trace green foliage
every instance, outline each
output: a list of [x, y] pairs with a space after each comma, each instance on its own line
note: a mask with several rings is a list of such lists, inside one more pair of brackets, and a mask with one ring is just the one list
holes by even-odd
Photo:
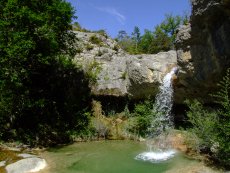
[[163, 51], [170, 51], [168, 50], [172, 49], [172, 45], [173, 45], [171, 38], [167, 35], [161, 27], [162, 26], [158, 26], [155, 29], [154, 33], [153, 31], [153, 37], [152, 41], [149, 46], [149, 53], [153, 53], [153, 54]]
[[153, 113], [152, 111], [153, 105], [152, 101], [148, 100], [145, 101], [135, 105], [135, 107], [133, 113], [131, 113], [130, 123], [128, 128], [130, 132], [134, 133], [136, 135], [144, 137], [148, 134], [148, 129], [151, 125], [151, 122], [153, 118]]
[[135, 28], [130, 37], [125, 31], [119, 31], [117, 38], [120, 47], [126, 51], [131, 54], [154, 54], [163, 51], [167, 51], [173, 49], [174, 49], [174, 44], [176, 36], [176, 30], [181, 24], [185, 24], [189, 21], [187, 15], [183, 16], [174, 16], [171, 14], [167, 14], [163, 22], [156, 26], [153, 31], [147, 30], [146, 29], [143, 35], [140, 34], [140, 30], [137, 26], [133, 27]]
[[149, 30], [146, 29], [144, 32], [144, 33], [141, 39], [139, 44], [140, 50], [140, 52], [145, 53], [151, 54], [149, 53], [151, 53], [151, 49], [150, 45], [151, 45], [154, 39], [153, 33]]
[[172, 39], [172, 43], [174, 43], [176, 36], [176, 30], [182, 23], [183, 25], [183, 17], [176, 15], [178, 16], [174, 16], [171, 14], [166, 14], [166, 18], [165, 19], [160, 25], [160, 27], [164, 32], [166, 34]]
[[190, 101], [186, 100], [186, 104], [188, 105], [189, 109], [189, 110], [187, 113], [188, 118], [189, 121], [192, 125], [191, 131], [194, 135], [195, 133], [199, 139], [199, 141], [197, 144], [197, 146], [194, 146], [198, 151], [204, 148], [208, 148], [210, 149], [215, 142], [216, 140], [215, 131], [216, 133], [216, 128], [215, 128], [218, 123], [217, 113], [215, 112], [206, 110], [201, 103], [196, 100], [192, 101]]
[[86, 72], [86, 76], [88, 79], [91, 85], [92, 84], [96, 84], [98, 77], [99, 73], [101, 72], [102, 68], [100, 63], [96, 61], [94, 61], [90, 62], [87, 66]]
[[141, 40], [141, 36], [139, 27], [135, 26], [134, 29], [134, 30], [131, 35], [131, 39], [132, 39], [134, 43], [134, 47], [132, 49], [132, 54], [138, 54], [138, 46]]
[[95, 35], [92, 35], [89, 39], [89, 41], [93, 44], [95, 44], [99, 46], [102, 46], [103, 43], [102, 40]]
[[0, 7], [0, 44], [0, 94], [0, 130], [1, 138], [5, 140], [20, 140], [32, 144], [52, 145], [52, 144], [68, 142], [70, 140], [69, 131], [82, 131], [88, 123], [88, 117], [84, 115], [83, 109], [87, 109], [89, 94], [88, 83], [84, 78], [84, 74], [73, 65], [71, 58], [76, 52], [74, 48], [75, 37], [71, 30], [71, 21], [74, 16], [74, 11], [70, 4], [62, 0], [54, 0], [34, 1], [2, 0]]
[[216, 102], [219, 106], [219, 111], [209, 111], [203, 107], [200, 103], [196, 101], [190, 102], [186, 101], [189, 106], [190, 110], [188, 113], [189, 120], [193, 126], [191, 130], [195, 135], [199, 137], [199, 143], [198, 141], [199, 148], [207, 148], [211, 153], [212, 158], [216, 159], [222, 165], [226, 167], [230, 167], [230, 69], [228, 69], [226, 75], [223, 79], [219, 84], [219, 90], [216, 94], [212, 95]]
[[106, 37], [104, 38], [108, 38], [108, 36], [105, 30], [102, 29], [100, 30], [94, 32], [100, 34], [100, 35]]
[[133, 49], [135, 44], [131, 38], [130, 38], [126, 32], [127, 31], [122, 30], [120, 31], [119, 32], [117, 37], [118, 43], [118, 44], [121, 48], [122, 49], [131, 54], [133, 54]]
[[125, 71], [126, 72], [123, 72], [121, 77], [124, 81], [126, 79], [127, 75], [127, 71]]
[[79, 47], [78, 48], [77, 47], [75, 52], [79, 54], [83, 52], [83, 48]]
[[89, 51], [93, 49], [94, 47], [94, 46], [90, 44], [86, 44], [86, 50]]
[[72, 26], [72, 30], [74, 31], [87, 32], [91, 32], [91, 31], [84, 28], [77, 22], [74, 22]]
[[114, 44], [113, 50], [117, 52], [118, 52], [120, 47], [119, 46], [117, 43], [115, 46]]
[[228, 69], [226, 74], [223, 79], [218, 85], [219, 87], [219, 91], [215, 94], [212, 96], [216, 99], [216, 103], [220, 105], [220, 108], [218, 112], [219, 116], [219, 122], [217, 126], [218, 131], [217, 132], [217, 140], [219, 144], [219, 148], [218, 157], [223, 165], [226, 165], [230, 167], [230, 69]]

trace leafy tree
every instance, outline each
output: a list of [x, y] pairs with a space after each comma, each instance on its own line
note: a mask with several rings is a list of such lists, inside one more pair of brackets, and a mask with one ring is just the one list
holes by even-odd
[[134, 45], [134, 41], [129, 37], [131, 36], [128, 36], [127, 32], [123, 30], [122, 30], [120, 31], [119, 32], [117, 38], [119, 46], [124, 50], [130, 53], [130, 54], [134, 54], [132, 53]]
[[143, 102], [141, 102], [137, 104], [136, 103], [134, 109], [131, 115], [130, 122], [130, 126], [129, 124], [128, 130], [136, 135], [144, 137], [149, 134], [149, 128], [151, 125], [152, 120], [154, 115], [153, 114], [153, 102], [150, 100], [146, 100]]
[[172, 48], [172, 44], [171, 39], [162, 29], [159, 25], [155, 27], [155, 31], [153, 33], [153, 39], [150, 45], [149, 52], [152, 53], [157, 53], [163, 51], [168, 51]]
[[145, 32], [142, 36], [140, 33], [140, 29], [136, 26], [135, 25], [134, 30], [131, 35], [129, 37], [125, 31], [120, 31], [118, 35], [118, 37], [119, 45], [125, 50], [129, 53], [132, 54], [148, 53], [153, 54], [157, 53], [161, 51], [167, 51], [173, 49], [174, 49], [174, 44], [176, 36], [176, 31], [178, 27], [182, 24], [186, 24], [188, 22], [188, 18], [187, 15], [183, 16], [174, 16], [171, 14], [166, 14], [166, 16], [163, 22], [156, 26], [152, 32], [148, 30], [145, 30]]
[[138, 44], [139, 44], [141, 40], [141, 36], [139, 27], [135, 26], [134, 29], [134, 30], [131, 35], [132, 35], [132, 38], [135, 44], [135, 48], [134, 49], [135, 53], [138, 53]]
[[150, 45], [152, 44], [154, 38], [153, 33], [149, 30], [146, 29], [144, 32], [144, 33], [141, 39], [139, 44], [139, 48], [141, 53], [151, 53]]
[[201, 104], [197, 101], [189, 102], [187, 101], [190, 109], [188, 113], [189, 120], [193, 126], [191, 130], [194, 133], [199, 137], [198, 149], [206, 148], [206, 151], [209, 151], [210, 157], [219, 162], [219, 164], [228, 168], [230, 167], [230, 69], [228, 69], [226, 75], [223, 79], [219, 84], [219, 90], [216, 94], [212, 95], [219, 107], [218, 111], [209, 111]]
[[213, 96], [215, 99], [217, 104], [220, 105], [220, 108], [218, 113], [219, 117], [219, 122], [217, 126], [217, 140], [219, 145], [218, 158], [223, 165], [230, 167], [230, 69], [228, 69], [226, 74], [223, 79], [218, 85], [219, 87], [219, 91], [215, 94]]
[[[79, 89], [87, 83], [87, 81], [82, 80], [82, 72], [76, 69], [70, 58], [75, 54], [74, 45], [74, 34], [70, 31], [71, 27], [71, 21], [74, 16], [74, 10], [70, 4], [63, 0], [25, 0], [21, 1], [17, 0], [2, 0], [0, 6], [0, 79], [0, 112], [1, 130], [0, 134], [4, 139], [13, 138], [20, 139], [29, 142], [33, 141], [40, 142], [45, 141], [64, 142], [68, 137], [71, 130], [79, 130], [83, 129], [83, 122], [87, 123], [87, 117], [80, 113], [80, 109], [84, 108], [87, 101], [87, 89]], [[85, 100], [81, 100], [78, 94], [84, 94], [86, 95]], [[72, 81], [73, 77], [77, 80]]]
[[128, 38], [128, 35], [126, 31], [122, 30], [118, 32], [118, 36], [117, 37], [118, 41], [121, 41]]
[[179, 26], [180, 25], [182, 24], [182, 17], [177, 15], [178, 16], [174, 16], [171, 14], [166, 14], [166, 16], [165, 20], [161, 23], [160, 27], [164, 30], [165, 33], [172, 37], [175, 37], [176, 31], [176, 30]]
[[199, 142], [198, 140], [197, 146], [194, 146], [195, 149], [199, 151], [206, 148], [206, 149], [210, 149], [212, 146], [216, 141], [216, 128], [215, 128], [218, 123], [217, 113], [213, 111], [209, 111], [205, 109], [203, 105], [198, 101], [196, 100], [192, 101], [186, 100], [186, 104], [188, 105], [189, 109], [189, 110], [187, 113], [188, 118], [189, 121], [192, 125], [191, 132], [195, 134], [199, 137]]

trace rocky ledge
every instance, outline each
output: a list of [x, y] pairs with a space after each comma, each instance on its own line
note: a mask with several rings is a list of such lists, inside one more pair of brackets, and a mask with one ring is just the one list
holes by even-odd
[[170, 71], [172, 67], [176, 66], [177, 57], [176, 55], [176, 51], [163, 52], [153, 55], [130, 55], [121, 50], [115, 41], [105, 35], [97, 33], [89, 33], [75, 32], [76, 36], [78, 40], [77, 50], [80, 50], [75, 57], [76, 63], [82, 67], [86, 74], [93, 78], [91, 82], [91, 89], [93, 94], [99, 96], [119, 96], [123, 97], [128, 96], [133, 99], [141, 99], [146, 98], [150, 96], [155, 96], [158, 90], [158, 88], [165, 74]]

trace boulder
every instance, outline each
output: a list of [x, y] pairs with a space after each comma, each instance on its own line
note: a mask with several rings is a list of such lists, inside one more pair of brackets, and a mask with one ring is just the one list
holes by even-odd
[[230, 67], [230, 19], [230, 0], [192, 0], [192, 14], [190, 23], [186, 26], [181, 27], [178, 32], [176, 42], [177, 56], [178, 64], [180, 68], [177, 79], [175, 83], [175, 94], [174, 98], [176, 103], [183, 103], [186, 98], [193, 99], [195, 98], [205, 103], [210, 103], [212, 100], [209, 94], [216, 91], [218, 82], [222, 79], [223, 74], [225, 73], [226, 69]]
[[172, 67], [176, 66], [176, 60], [177, 56], [175, 51], [171, 51], [167, 52], [161, 52], [157, 54], [149, 55], [137, 55], [132, 57], [127, 60], [127, 74], [128, 84], [127, 88], [129, 96], [132, 98], [148, 98], [148, 96], [155, 96], [158, 91], [159, 87], [159, 86], [162, 82], [162, 80], [166, 73], [168, 73], [172, 68]]
[[47, 165], [45, 160], [40, 158], [34, 157], [30, 158], [27, 158], [23, 159], [11, 164], [7, 165], [5, 168], [7, 172], [8, 173], [20, 173], [33, 172], [37, 172], [45, 168], [46, 166]]

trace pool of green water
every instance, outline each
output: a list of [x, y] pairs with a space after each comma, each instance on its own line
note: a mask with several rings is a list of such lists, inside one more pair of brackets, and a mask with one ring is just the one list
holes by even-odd
[[177, 153], [174, 158], [160, 163], [152, 163], [134, 159], [138, 154], [142, 152], [147, 151], [145, 143], [141, 142], [129, 141], [101, 141], [97, 142], [93, 142], [75, 143], [75, 144], [63, 147], [50, 149], [41, 155], [47, 160], [48, 166], [42, 173], [106, 173], [162, 173], [166, 172], [171, 169], [176, 165], [185, 165], [194, 161], [190, 160], [186, 158], [181, 154]]

